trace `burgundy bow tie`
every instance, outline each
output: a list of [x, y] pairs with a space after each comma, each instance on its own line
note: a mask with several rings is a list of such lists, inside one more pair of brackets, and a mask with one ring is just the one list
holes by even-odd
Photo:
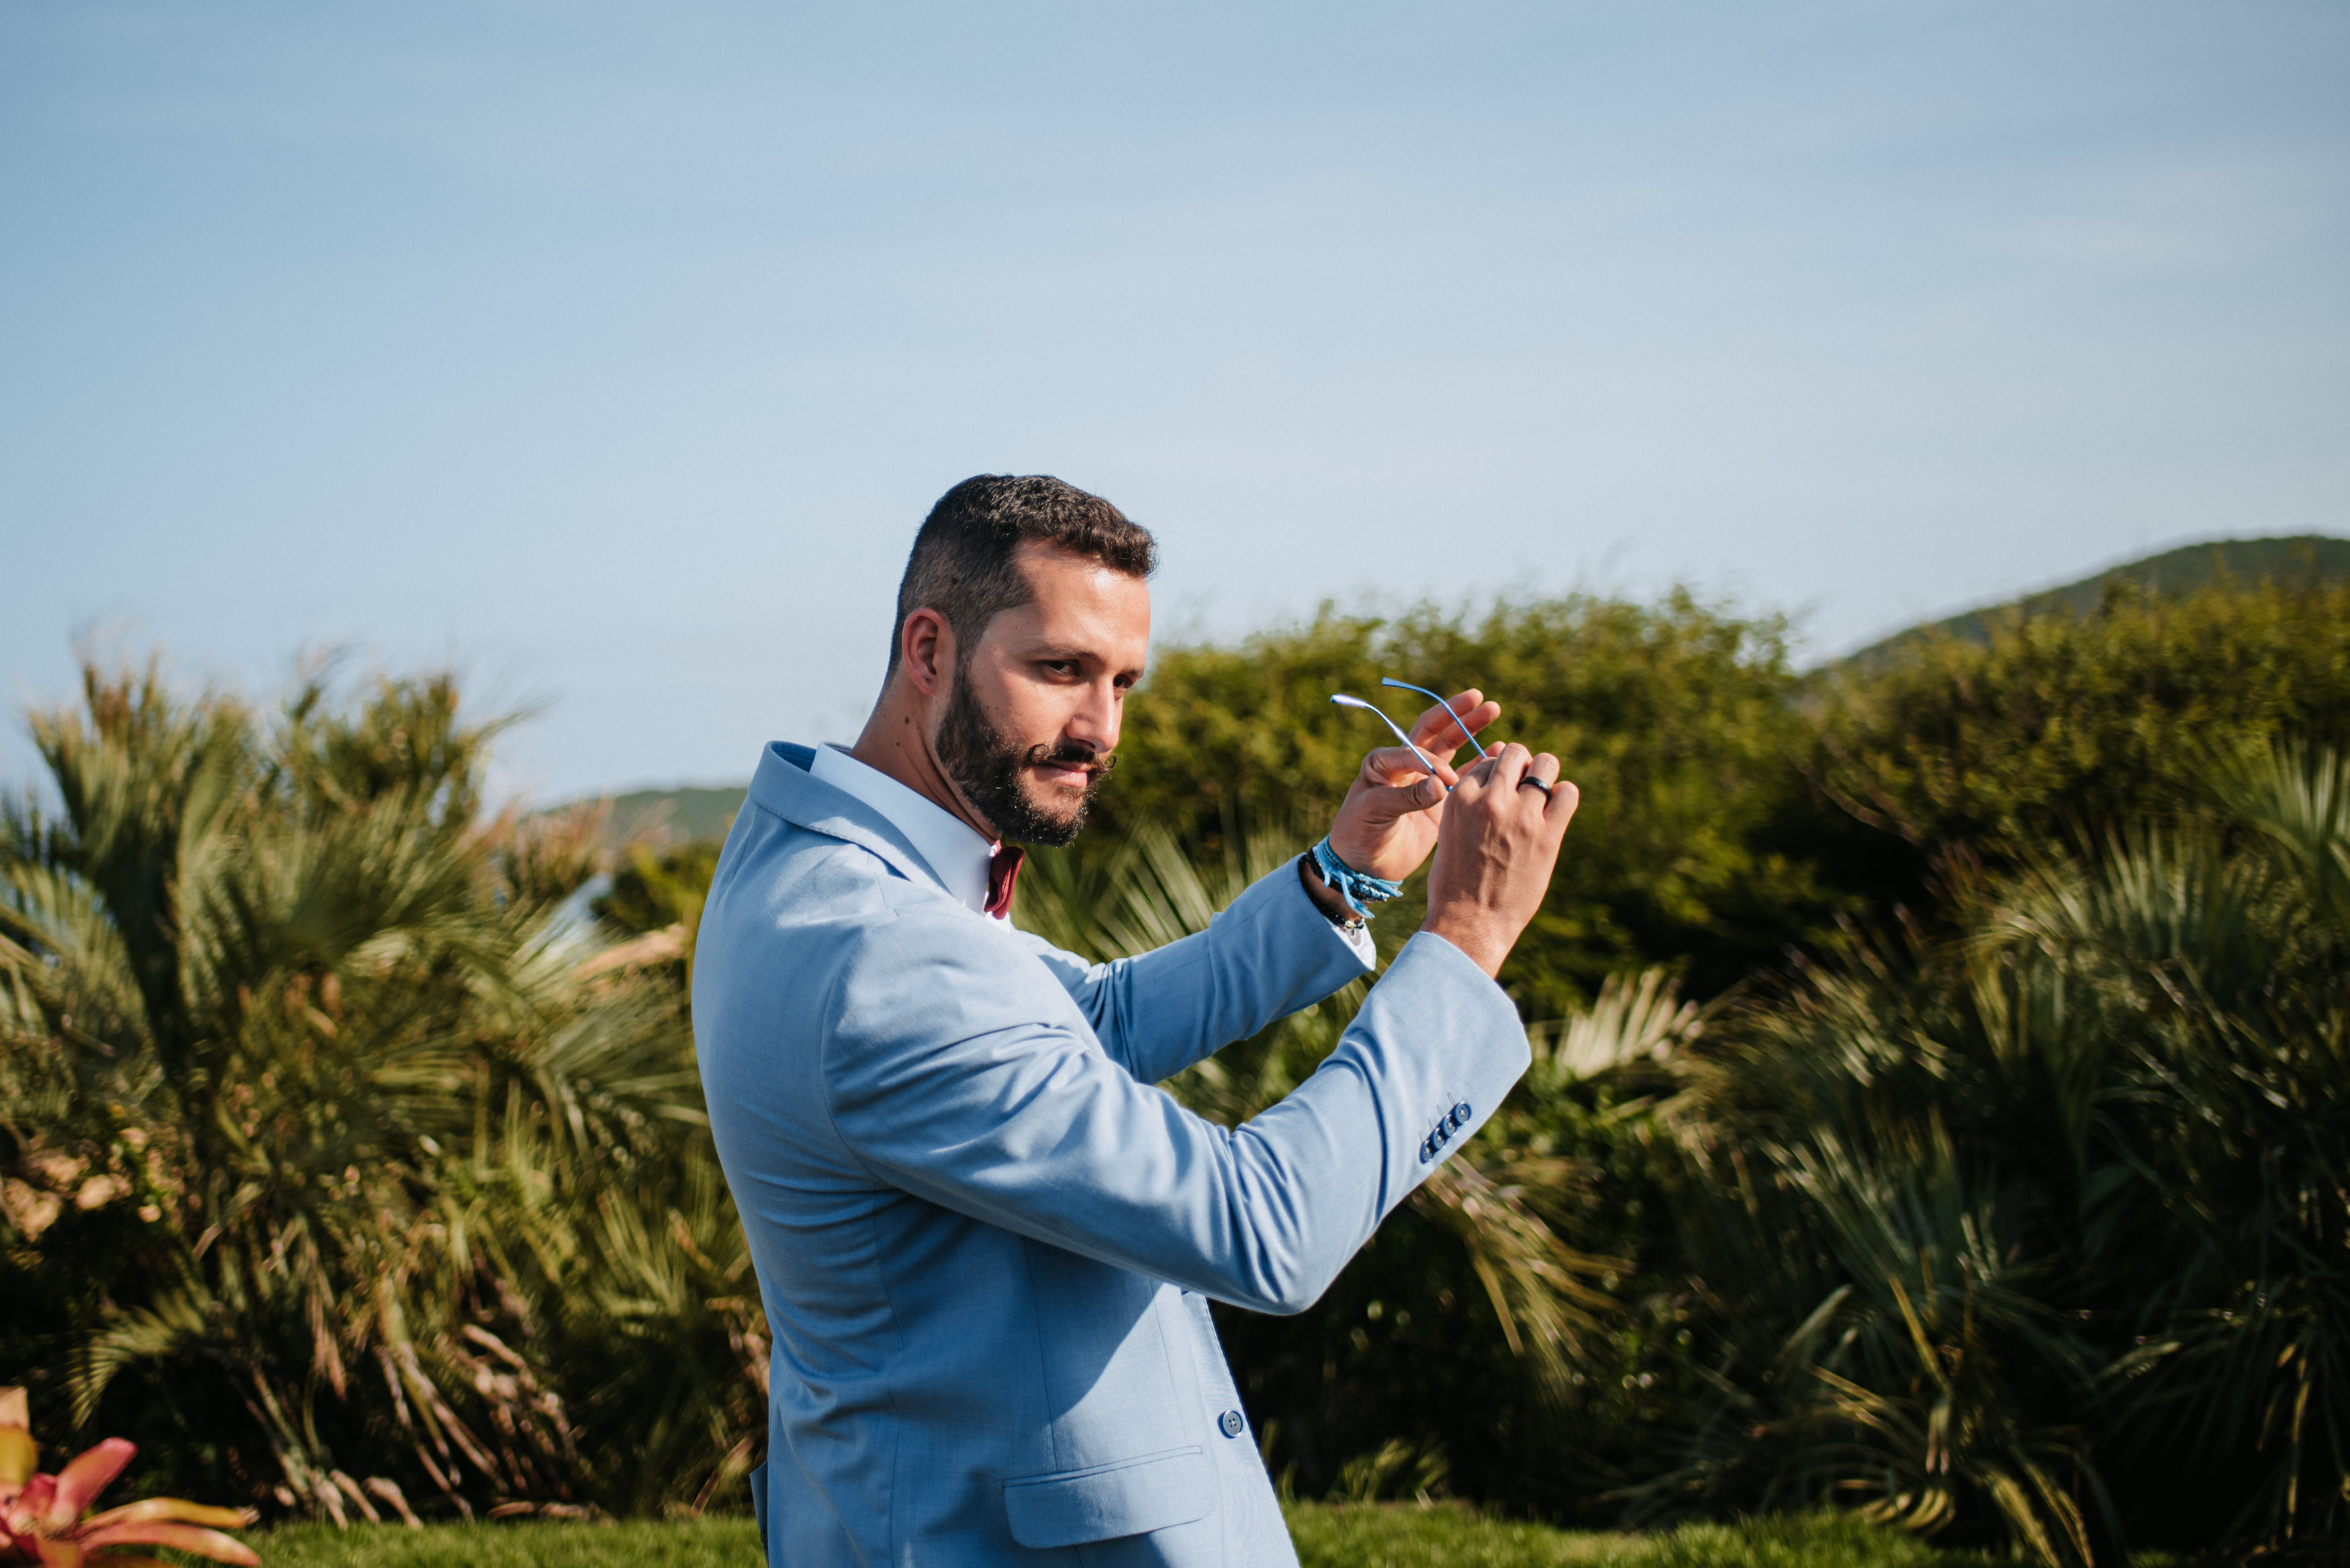
[[992, 918], [1004, 918], [1011, 906], [1017, 876], [1024, 857], [1024, 850], [1018, 846], [999, 845], [991, 860], [988, 876], [987, 897], [984, 912]]

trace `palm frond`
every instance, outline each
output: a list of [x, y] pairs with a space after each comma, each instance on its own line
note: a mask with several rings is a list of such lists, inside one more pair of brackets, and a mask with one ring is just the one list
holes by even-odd
[[[549, 1356], [662, 1326], [672, 1343], [741, 1372], [740, 1347], [764, 1335], [754, 1303], [730, 1283], [728, 1311], [616, 1289], [632, 1226], [654, 1235], [680, 1199], [662, 1177], [708, 1160], [681, 994], [660, 978], [584, 975], [602, 939], [551, 908], [584, 863], [588, 824], [476, 830], [482, 759], [499, 725], [462, 720], [451, 681], [379, 682], [355, 708], [310, 685], [273, 730], [224, 698], [178, 702], [158, 675], [90, 669], [82, 711], [36, 715], [35, 728], [65, 808], [56, 818], [12, 810], [0, 849], [0, 1077], [20, 1122], [0, 1160], [110, 1160], [105, 1181], [135, 1187], [147, 1202], [135, 1260], [94, 1252], [69, 1266], [103, 1266], [121, 1303], [79, 1334], [73, 1390], [85, 1418], [135, 1365], [203, 1366], [242, 1404], [276, 1459], [286, 1496], [336, 1518], [383, 1493], [337, 1479], [390, 1469], [463, 1512], [505, 1501], [571, 1503], [600, 1485], [646, 1499], [643, 1478], [600, 1480], [585, 1443], [615, 1453], [627, 1443], [587, 1433]], [[716, 1467], [764, 1423], [714, 1378], [680, 1386], [664, 1430]], [[733, 1221], [706, 1174], [692, 1200], [702, 1258]], [[62, 1267], [86, 1224], [69, 1217], [37, 1239]], [[597, 1407], [598, 1431], [636, 1430], [637, 1404]], [[399, 1433], [405, 1459], [370, 1448], [385, 1431]]]

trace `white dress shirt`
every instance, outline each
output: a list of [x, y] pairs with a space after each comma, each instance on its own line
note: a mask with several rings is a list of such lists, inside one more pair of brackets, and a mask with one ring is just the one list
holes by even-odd
[[960, 819], [914, 790], [852, 757], [845, 748], [827, 742], [816, 746], [809, 771], [815, 778], [858, 798], [894, 826], [941, 879], [950, 894], [976, 912], [985, 913], [991, 865], [996, 847]]

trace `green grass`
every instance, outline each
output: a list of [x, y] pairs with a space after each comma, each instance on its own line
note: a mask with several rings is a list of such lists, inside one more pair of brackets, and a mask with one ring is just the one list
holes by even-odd
[[344, 1532], [322, 1525], [285, 1525], [248, 1538], [267, 1568], [754, 1568], [759, 1561], [755, 1526], [747, 1517], [670, 1522], [636, 1521], [619, 1523], [437, 1524], [418, 1530], [391, 1526], [365, 1526]]
[[[1731, 1526], [1692, 1526], [1652, 1536], [1574, 1532], [1483, 1518], [1464, 1507], [1306, 1504], [1287, 1510], [1303, 1568], [1989, 1568], [1994, 1558], [1934, 1550], [1908, 1537], [1841, 1520], [1800, 1518]], [[385, 1527], [338, 1532], [321, 1526], [284, 1526], [254, 1538], [267, 1568], [749, 1568], [757, 1562], [755, 1532], [749, 1520], [727, 1519], [670, 1523], [451, 1525], [416, 1531]]]
[[1849, 1519], [1794, 1517], [1735, 1525], [1691, 1525], [1650, 1536], [1565, 1532], [1533, 1524], [1486, 1519], [1457, 1506], [1293, 1506], [1288, 1515], [1303, 1568], [1988, 1568], [1998, 1560], [1970, 1553], [1939, 1552], [1903, 1533], [1872, 1529]]

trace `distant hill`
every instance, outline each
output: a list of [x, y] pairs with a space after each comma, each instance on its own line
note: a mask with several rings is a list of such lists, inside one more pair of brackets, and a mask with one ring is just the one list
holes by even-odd
[[2246, 584], [2267, 581], [2293, 584], [2350, 578], [2350, 539], [2314, 535], [2271, 538], [2220, 540], [2183, 546], [2112, 567], [2080, 580], [1903, 630], [1834, 662], [1841, 668], [1874, 669], [1908, 644], [1939, 632], [1977, 643], [1988, 641], [1991, 620], [2010, 615], [2080, 614], [2097, 608], [2109, 586], [2126, 582], [2167, 597], [2185, 594], [2225, 579]]
[[748, 793], [745, 785], [639, 791], [609, 797], [613, 810], [607, 837], [616, 845], [640, 835], [674, 842], [723, 838]]

